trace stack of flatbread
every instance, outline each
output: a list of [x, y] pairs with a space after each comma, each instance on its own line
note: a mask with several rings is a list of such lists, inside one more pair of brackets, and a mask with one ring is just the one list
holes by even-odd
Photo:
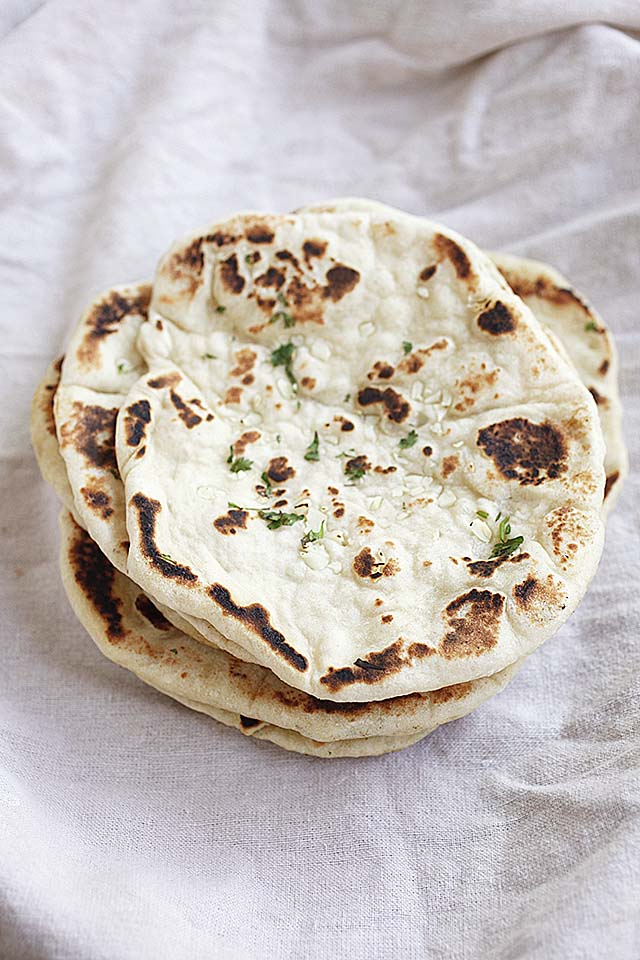
[[288, 215], [240, 214], [179, 241], [162, 257], [153, 282], [113, 288], [95, 299], [79, 322], [63, 359], [51, 365], [33, 400], [32, 435], [41, 470], [62, 501], [61, 575], [75, 613], [104, 654], [168, 696], [244, 733], [294, 751], [326, 757], [382, 754], [414, 743], [445, 722], [461, 717], [504, 688], [531, 652], [557, 631], [578, 605], [600, 560], [606, 519], [626, 471], [612, 338], [602, 319], [564, 277], [541, 263], [482, 251], [450, 229], [369, 201], [350, 199], [309, 207]]

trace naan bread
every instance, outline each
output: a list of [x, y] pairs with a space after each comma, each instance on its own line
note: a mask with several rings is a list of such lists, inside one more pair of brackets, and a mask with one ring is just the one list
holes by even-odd
[[335, 700], [370, 700], [439, 687], [494, 673], [532, 650], [555, 631], [577, 605], [597, 564], [602, 545], [603, 447], [595, 403], [525, 306], [506, 285], [490, 261], [468, 241], [427, 221], [394, 212], [358, 212], [237, 217], [173, 248], [159, 266], [149, 321], [142, 326], [137, 346], [151, 369], [134, 384], [118, 417], [116, 451], [126, 490], [130, 577], [178, 613], [203, 619], [293, 686]]
[[432, 731], [436, 727], [467, 714], [504, 688], [521, 664], [510, 667], [498, 675], [428, 693], [369, 703], [339, 703], [319, 700], [287, 686], [265, 668], [237, 660], [228, 653], [202, 645], [173, 627], [134, 583], [115, 569], [87, 533], [78, 526], [66, 510], [60, 515], [62, 578], [74, 611], [105, 656], [139, 676], [146, 683], [193, 708], [222, 719], [211, 710], [224, 710], [242, 732], [256, 734], [264, 723], [279, 730], [268, 738], [294, 750], [297, 736], [339, 745], [352, 740], [370, 741], [360, 746], [363, 755], [401, 748]]
[[566, 349], [577, 372], [596, 402], [606, 449], [605, 458], [605, 471], [606, 475], [604, 508], [605, 514], [611, 510], [619, 494], [624, 478], [628, 471], [628, 457], [622, 435], [622, 414], [618, 386], [618, 360], [613, 337], [598, 313], [561, 273], [549, 266], [538, 261], [501, 253], [491, 253], [491, 257], [510, 286], [532, 310], [541, 323], [549, 327]]

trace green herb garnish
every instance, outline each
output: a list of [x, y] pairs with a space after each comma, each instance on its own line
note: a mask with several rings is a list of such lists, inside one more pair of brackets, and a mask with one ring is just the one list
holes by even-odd
[[307, 449], [304, 455], [304, 459], [308, 461], [319, 461], [318, 436], [317, 430], [316, 432], [315, 430], [313, 439], [311, 443]]
[[597, 327], [594, 321], [590, 320], [592, 321], [588, 321], [585, 325], [585, 331], [592, 332], [597, 332]]
[[524, 541], [524, 536], [510, 538], [511, 528], [508, 516], [504, 517], [500, 522], [498, 530], [498, 541], [494, 546], [490, 555], [490, 559], [507, 557], [517, 550]]
[[476, 516], [481, 519], [483, 520], [487, 520], [488, 519], [488, 515], [487, 511], [481, 510], [477, 510], [476, 512]]
[[220, 304], [216, 306], [216, 312], [220, 314], [224, 313], [226, 310], [226, 306]]
[[325, 527], [325, 520], [323, 520], [318, 531], [308, 531], [301, 539], [301, 545], [304, 549], [309, 543], [317, 541], [324, 537]]
[[399, 446], [404, 449], [414, 446], [418, 439], [418, 434], [413, 428], [406, 437], [402, 438], [399, 442]]
[[174, 565], [178, 565], [178, 562], [169, 555], [163, 553], [159, 553], [158, 556], [162, 559]]
[[226, 462], [230, 465], [230, 472], [236, 473], [250, 470], [253, 464], [253, 461], [243, 457], [238, 457], [234, 459], [234, 449], [232, 444], [230, 447], [230, 452]]
[[128, 372], [128, 366], [126, 362], [127, 361], [119, 361], [117, 364], [117, 372], [120, 374], [124, 374], [122, 373]]
[[291, 384], [294, 395], [298, 392], [298, 383], [292, 369], [292, 364], [295, 347], [290, 340], [288, 343], [282, 344], [271, 353], [271, 362], [274, 367], [283, 366], [286, 376]]
[[253, 256], [253, 254], [246, 254], [244, 258], [244, 260], [247, 265], [251, 265], [255, 262]]
[[351, 397], [351, 393], [347, 393], [344, 398], [344, 402], [346, 403], [350, 401]]
[[258, 516], [266, 522], [268, 529], [277, 529], [283, 526], [290, 526], [299, 521], [304, 520], [304, 515], [293, 513], [286, 513], [282, 511], [266, 510], [258, 510]]
[[177, 655], [178, 652], [176, 648], [171, 648], [169, 652], [170, 652], [175, 655]]
[[349, 479], [354, 481], [359, 479], [364, 476], [366, 471], [362, 466], [358, 465], [351, 465], [347, 464], [345, 468], [345, 474]]
[[403, 341], [402, 345], [404, 354], [406, 355], [410, 353], [413, 348], [413, 344], [411, 342], [407, 341]]
[[[279, 320], [283, 321], [285, 328], [292, 328], [295, 324], [295, 319], [287, 310], [280, 310], [273, 314], [268, 324], [273, 324]], [[284, 308], [289, 306], [288, 302], [282, 292], [277, 293], [277, 300]]]
[[261, 479], [265, 486], [265, 496], [270, 496], [272, 492], [272, 482], [265, 470], [261, 475]]
[[206, 353], [202, 355], [202, 359], [217, 359], [219, 358], [215, 355], [207, 352], [208, 353]]

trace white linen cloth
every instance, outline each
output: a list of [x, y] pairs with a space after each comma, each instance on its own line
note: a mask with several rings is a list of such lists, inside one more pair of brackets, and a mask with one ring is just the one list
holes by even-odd
[[380, 759], [331, 761], [303, 758], [241, 736], [174, 704], [102, 658], [69, 610], [57, 571], [56, 503], [38, 474], [28, 439], [29, 398], [48, 360], [59, 353], [85, 302], [107, 285], [151, 276], [157, 258], [175, 236], [239, 209], [282, 210], [337, 195], [364, 195], [442, 220], [486, 247], [536, 256], [558, 265], [600, 308], [616, 335], [633, 471], [640, 451], [640, 34], [640, 4], [631, 0], [373, 2], [148, 0], [5, 0], [0, 9], [0, 438], [2, 537], [0, 716], [0, 957], [4, 960], [199, 960], [203, 958], [367, 958], [473, 960], [636, 960], [640, 955], [640, 533], [638, 476], [632, 472], [610, 524], [602, 563], [585, 601], [560, 634], [532, 657], [508, 690], [469, 718], [441, 729], [416, 747]]

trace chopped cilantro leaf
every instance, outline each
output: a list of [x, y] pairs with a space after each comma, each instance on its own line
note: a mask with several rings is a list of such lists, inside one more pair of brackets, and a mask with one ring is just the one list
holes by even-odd
[[293, 513], [286, 513], [282, 511], [268, 510], [258, 510], [258, 516], [266, 522], [268, 529], [277, 529], [283, 526], [290, 526], [299, 521], [304, 520], [304, 515]]
[[406, 355], [410, 353], [413, 348], [413, 344], [409, 341], [403, 341], [402, 345], [404, 354]]
[[117, 364], [117, 372], [120, 374], [124, 374], [122, 373], [128, 372], [128, 364], [124, 361], [119, 361]]
[[481, 510], [477, 510], [476, 512], [476, 516], [481, 519], [485, 521], [488, 517], [487, 511]]
[[524, 540], [524, 536], [520, 536], [495, 544], [490, 555], [490, 559], [508, 556], [521, 546]]
[[585, 331], [592, 332], [596, 332], [598, 328], [594, 321], [590, 320], [592, 321], [588, 321], [585, 325]]
[[261, 479], [265, 486], [265, 496], [270, 496], [272, 491], [272, 484], [271, 480], [265, 470], [261, 475]]
[[172, 654], [177, 655], [178, 652], [176, 648], [171, 648], [170, 651]]
[[202, 355], [203, 360], [204, 359], [217, 359], [219, 358], [215, 355], [211, 353], [208, 352]]
[[[511, 528], [509, 517], [503, 517], [499, 524], [498, 533], [498, 541], [493, 547], [490, 555], [490, 559], [506, 557], [509, 556], [519, 548], [524, 541], [524, 537], [521, 536], [510, 538]], [[498, 514], [497, 520], [500, 514]]]
[[177, 565], [178, 565], [178, 562], [169, 555], [163, 553], [159, 553], [159, 556], [164, 560], [172, 564]]
[[315, 430], [313, 439], [311, 443], [307, 449], [304, 455], [304, 459], [308, 461], [319, 461], [318, 438], [318, 434]]
[[365, 474], [365, 470], [362, 466], [358, 465], [351, 465], [347, 464], [345, 470], [345, 475], [351, 480], [357, 480], [362, 478]]
[[234, 449], [232, 444], [229, 449], [230, 450], [229, 455], [226, 461], [230, 466], [230, 472], [236, 473], [250, 470], [253, 463], [253, 461], [243, 457], [234, 458]]
[[351, 393], [347, 393], [344, 398], [344, 402], [346, 403], [350, 401], [351, 397]]
[[402, 449], [406, 449], [414, 446], [418, 439], [418, 435], [416, 431], [412, 429], [407, 436], [403, 438], [399, 441], [399, 445]]
[[287, 343], [282, 344], [271, 353], [271, 362], [274, 367], [279, 366], [283, 366], [286, 375], [290, 383], [294, 394], [298, 393], [298, 383], [292, 369], [292, 364], [295, 345], [290, 341]]
[[308, 531], [301, 539], [301, 545], [304, 549], [309, 543], [317, 541], [324, 537], [325, 527], [325, 520], [323, 520], [318, 531]]
[[216, 306], [216, 312], [220, 314], [224, 313], [226, 310], [226, 306], [220, 304]]

